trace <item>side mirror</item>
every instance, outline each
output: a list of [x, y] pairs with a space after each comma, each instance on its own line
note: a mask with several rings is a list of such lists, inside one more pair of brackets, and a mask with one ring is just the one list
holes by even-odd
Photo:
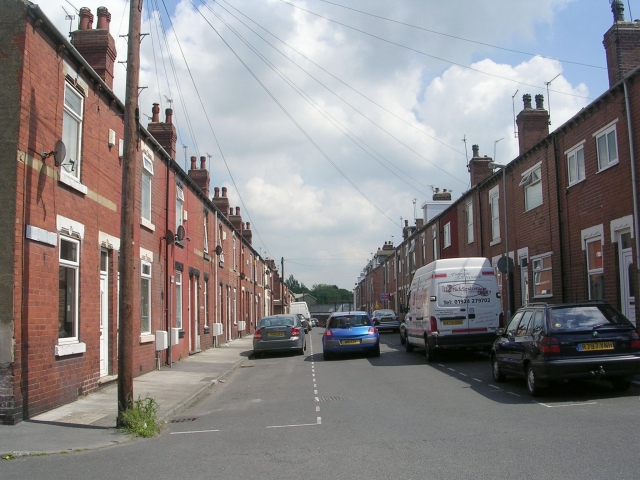
[[501, 328], [496, 329], [496, 336], [503, 336], [505, 332], [505, 328], [501, 327]]

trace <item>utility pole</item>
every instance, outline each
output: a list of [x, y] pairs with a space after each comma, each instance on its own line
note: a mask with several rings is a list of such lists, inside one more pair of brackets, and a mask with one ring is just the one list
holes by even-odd
[[284, 306], [284, 259], [285, 258], [281, 257], [281, 268], [282, 272], [281, 287], [281, 313], [283, 314], [285, 313]]
[[118, 373], [118, 423], [121, 424], [121, 414], [133, 405], [133, 347], [134, 343], [133, 320], [133, 308], [135, 301], [137, 265], [135, 251], [137, 247], [135, 243], [135, 193], [138, 144], [138, 87], [139, 81], [141, 16], [143, 0], [131, 0], [129, 20], [124, 126], [124, 153], [122, 169], [122, 181], [120, 269], [119, 332]]

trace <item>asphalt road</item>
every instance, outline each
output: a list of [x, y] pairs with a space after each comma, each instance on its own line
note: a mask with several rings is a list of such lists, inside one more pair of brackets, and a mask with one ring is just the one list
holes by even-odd
[[273, 354], [260, 359], [250, 359], [223, 384], [216, 387], [209, 396], [167, 425], [160, 437], [90, 452], [17, 459], [0, 463], [0, 478], [92, 479], [137, 478], [170, 479], [182, 478], [251, 479], [480, 479], [639, 479], [640, 467], [636, 450], [640, 413], [640, 389], [634, 387], [622, 394], [613, 392], [606, 383], [574, 383], [555, 390], [536, 400], [529, 397], [523, 380], [513, 379], [499, 385], [493, 382], [487, 355], [473, 352], [450, 353], [429, 365], [420, 351], [406, 354], [397, 334], [382, 334], [382, 354], [378, 359], [355, 356], [327, 362], [322, 360], [321, 327], [311, 331], [305, 356]]

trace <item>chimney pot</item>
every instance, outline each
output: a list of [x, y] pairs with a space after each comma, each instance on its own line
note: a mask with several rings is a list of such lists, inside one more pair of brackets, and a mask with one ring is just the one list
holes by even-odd
[[617, 22], [623, 22], [625, 21], [624, 10], [624, 5], [622, 1], [623, 0], [614, 0], [611, 4], [611, 10], [613, 14], [614, 18], [614, 23]]
[[219, 187], [215, 187], [214, 190], [214, 198], [219, 198], [219, 194], [220, 190]]
[[195, 170], [196, 168], [196, 164], [197, 158], [196, 156], [192, 156], [190, 157], [191, 163], [191, 170]]
[[532, 109], [531, 96], [530, 94], [524, 94], [523, 97], [524, 109]]
[[222, 197], [226, 197], [227, 195], [227, 189], [226, 187], [222, 187]]
[[237, 206], [236, 209], [236, 216], [240, 216], [240, 207]]
[[160, 111], [159, 107], [159, 103], [153, 103], [152, 112], [152, 122], [155, 123], [159, 122], [159, 111]]
[[106, 7], [98, 7], [97, 12], [98, 20], [97, 25], [97, 29], [101, 29], [109, 31], [109, 26], [111, 19], [111, 15]]
[[79, 12], [80, 21], [79, 26], [79, 30], [87, 30], [92, 29], [92, 25], [94, 17], [91, 11], [88, 7], [82, 7]]
[[246, 222], [246, 229], [249, 230], [250, 228], [250, 222]]
[[230, 207], [229, 212], [230, 215], [233, 215], [233, 207]]
[[536, 94], [535, 97], [536, 109], [544, 109], [544, 105], [543, 107], [544, 101], [544, 96], [541, 94]]
[[476, 143], [476, 145], [472, 145], [472, 147], [473, 157], [475, 158], [479, 157], [479, 147]]
[[200, 159], [201, 163], [201, 167], [200, 168], [204, 170], [205, 168], [206, 170], [206, 156], [201, 156]]

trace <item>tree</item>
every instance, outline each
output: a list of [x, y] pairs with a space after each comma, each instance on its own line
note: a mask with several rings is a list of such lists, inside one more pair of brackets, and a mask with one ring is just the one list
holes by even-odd
[[335, 285], [317, 284], [312, 287], [310, 294], [314, 296], [319, 304], [327, 304], [352, 302], [353, 298], [352, 292], [340, 288]]
[[290, 291], [296, 294], [309, 293], [309, 289], [302, 283], [301, 283], [296, 279], [291, 274], [287, 280], [285, 280], [285, 284]]

